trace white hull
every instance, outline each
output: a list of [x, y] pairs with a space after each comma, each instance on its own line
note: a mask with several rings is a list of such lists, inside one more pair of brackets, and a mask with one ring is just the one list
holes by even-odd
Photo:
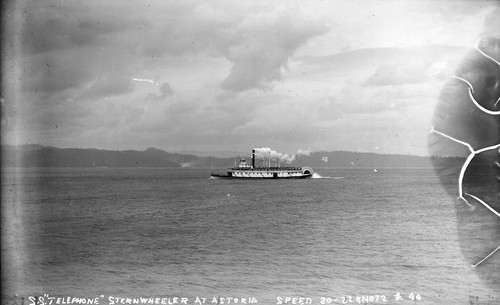
[[211, 179], [225, 178], [248, 179], [289, 179], [310, 178], [314, 174], [313, 170], [309, 167], [255, 167], [255, 150], [252, 150], [252, 164], [247, 164], [246, 160], [242, 158], [238, 166], [236, 166], [227, 170], [227, 174], [211, 174]]
[[212, 178], [224, 178], [257, 179], [287, 179], [310, 178], [313, 174], [313, 170], [308, 167], [303, 168], [289, 168], [291, 169], [283, 168], [274, 169], [272, 168], [242, 169], [229, 169], [226, 175], [216, 174], [211, 175]]

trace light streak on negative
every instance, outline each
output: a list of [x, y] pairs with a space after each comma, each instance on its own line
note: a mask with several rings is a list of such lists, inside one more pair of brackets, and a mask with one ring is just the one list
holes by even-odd
[[[476, 45], [475, 49], [479, 52], [484, 56], [496, 63], [499, 67], [500, 66], [500, 62], [495, 59], [487, 54], [479, 48], [480, 47]], [[500, 101], [500, 95], [499, 97], [495, 103], [494, 106], [496, 107], [497, 105]]]
[[480, 49], [478, 45], [477, 46], [476, 44], [475, 49], [479, 52], [484, 56], [493, 61], [498, 65], [500, 66], [500, 62], [495, 59], [492, 57], [488, 55], [483, 51]]
[[453, 78], [455, 78], [464, 82], [468, 85], [472, 92], [473, 94], [474, 92], [474, 91], [473, 87], [471, 83], [465, 79], [457, 76], [453, 76]]
[[[484, 112], [493, 115], [500, 115], [500, 111], [492, 111], [485, 108], [477, 102], [473, 95], [474, 91], [472, 84], [465, 79], [457, 76], [453, 76], [453, 77], [466, 83], [469, 87], [468, 91], [469, 93], [469, 95], [472, 101], [476, 106], [477, 107]], [[500, 100], [500, 96], [494, 105], [496, 107]]]
[[486, 207], [498, 217], [500, 217], [500, 213], [495, 210], [489, 206], [489, 205], [479, 198], [473, 195], [468, 193], [464, 193], [464, 194], [473, 198], [482, 204]]
[[[480, 105], [476, 100], [473, 95], [472, 90], [473, 89], [469, 88], [469, 95], [474, 104], [480, 109], [484, 112], [493, 115], [500, 115], [500, 111], [492, 111], [485, 108]], [[498, 99], [497, 101], [494, 105], [496, 106], [498, 102]]]
[[144, 82], [148, 82], [156, 86], [158, 86], [158, 83], [150, 79], [134, 78], [132, 78], [133, 81]]
[[472, 266], [475, 267], [476, 267], [487, 259], [497, 251], [500, 249], [500, 244], [499, 246], [484, 258], [480, 261], [477, 263]]
[[[485, 108], [479, 104], [476, 100], [473, 95], [474, 93], [474, 89], [471, 83], [465, 79], [461, 77], [457, 76], [453, 76], [453, 78], [455, 78], [464, 82], [468, 85], [469, 89], [469, 95], [474, 104], [480, 109], [486, 113], [494, 115], [499, 115], [500, 111], [492, 111]], [[477, 46], [474, 48], [481, 54], [494, 62], [499, 66], [500, 66], [500, 62], [488, 55]], [[494, 105], [494, 107], [498, 107], [497, 106], [500, 101], [500, 95]]]

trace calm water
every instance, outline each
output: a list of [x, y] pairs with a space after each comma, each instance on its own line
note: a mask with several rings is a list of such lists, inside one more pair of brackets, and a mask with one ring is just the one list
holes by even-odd
[[192, 305], [196, 296], [211, 298], [215, 296], [247, 298], [255, 297], [259, 304], [275, 304], [278, 296], [309, 296], [315, 304], [320, 304], [321, 297], [339, 298], [346, 295], [386, 295], [390, 304], [414, 303], [408, 300], [395, 302], [394, 295], [399, 292], [405, 299], [411, 293], [422, 295], [421, 304], [468, 304], [469, 294], [483, 298], [495, 294], [483, 285], [461, 256], [456, 235], [455, 203], [442, 189], [432, 169], [384, 169], [376, 175], [371, 169], [318, 169], [322, 179], [249, 181], [208, 179], [210, 170], [176, 169], [4, 169], [3, 174], [4, 205], [9, 213], [2, 213], [3, 221], [10, 220], [9, 238], [5, 239], [2, 255], [12, 262], [3, 268], [10, 280], [2, 284], [7, 294], [31, 295], [47, 293], [55, 296], [104, 297], [113, 296], [187, 297]]

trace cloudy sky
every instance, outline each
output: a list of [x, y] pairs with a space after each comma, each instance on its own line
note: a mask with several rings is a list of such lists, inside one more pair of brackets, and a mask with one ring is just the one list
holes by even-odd
[[300, 150], [341, 150], [428, 155], [427, 142], [433, 111], [443, 84], [451, 78], [464, 55], [473, 48], [481, 37], [499, 29], [500, 9], [497, 1], [272, 1], [180, 1], [77, 1], [11, 1], [4, 10], [2, 42], [4, 65], [2, 69], [2, 142], [10, 144], [36, 143], [56, 146], [121, 150], [154, 147], [170, 151], [231, 152], [248, 153], [252, 147], [270, 147], [285, 154]]

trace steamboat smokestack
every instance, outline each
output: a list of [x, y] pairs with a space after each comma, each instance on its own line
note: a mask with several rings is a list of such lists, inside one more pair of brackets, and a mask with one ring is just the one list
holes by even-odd
[[252, 168], [255, 168], [255, 149], [252, 149]]

